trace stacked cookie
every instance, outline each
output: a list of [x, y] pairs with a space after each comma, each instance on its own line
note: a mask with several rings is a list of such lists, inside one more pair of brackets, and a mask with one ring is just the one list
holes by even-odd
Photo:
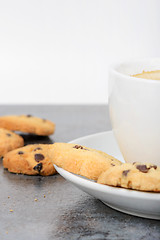
[[0, 128], [0, 157], [4, 156], [6, 153], [12, 150], [23, 146], [24, 145], [24, 141], [22, 137], [10, 131], [3, 128]]
[[44, 136], [48, 136], [54, 133], [55, 128], [55, 124], [52, 122], [48, 120], [35, 117], [31, 115], [22, 115], [18, 116], [14, 115], [12, 116], [4, 116], [0, 117], [0, 127], [6, 129], [13, 131], [17, 131], [34, 134]]
[[7, 153], [4, 157], [3, 160], [3, 166], [9, 171], [13, 173], [18, 173], [30, 175], [38, 175], [47, 176], [55, 174], [56, 172], [52, 162], [52, 144], [35, 144], [31, 145], [28, 145], [24, 147], [16, 149]]
[[55, 143], [53, 146], [53, 157], [52, 159], [54, 164], [68, 171], [88, 178], [93, 180], [97, 180], [100, 174], [104, 171], [114, 166], [118, 166], [121, 165], [121, 162], [113, 157], [101, 151], [75, 144], [65, 143]]
[[109, 185], [111, 186], [120, 187], [137, 190], [144, 191], [160, 192], [160, 167], [159, 167], [155, 165], [146, 163], [147, 164], [138, 163], [134, 162], [136, 163], [126, 163], [119, 165], [121, 166], [116, 166], [107, 170], [100, 174], [100, 175], [97, 182], [101, 184]]
[[4, 168], [7, 168], [10, 172], [27, 174], [32, 175], [52, 175], [56, 172], [54, 168], [52, 163], [49, 149], [50, 145], [41, 144], [37, 145], [34, 144], [23, 147], [24, 145], [24, 141], [22, 137], [17, 134], [11, 131], [17, 131], [44, 136], [48, 136], [54, 133], [55, 128], [55, 124], [49, 120], [43, 119], [29, 115], [21, 115], [19, 116], [6, 116], [0, 117], [0, 156], [3, 157], [3, 164]]

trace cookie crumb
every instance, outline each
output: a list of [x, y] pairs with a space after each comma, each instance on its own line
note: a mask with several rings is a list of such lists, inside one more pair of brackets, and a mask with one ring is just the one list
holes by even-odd
[[36, 199], [35, 197], [34, 201], [38, 201], [37, 197]]
[[8, 231], [6, 231], [6, 234], [8, 234]]
[[46, 197], [45, 193], [44, 195], [44, 199]]
[[13, 209], [8, 210], [11, 212], [13, 212]]
[[10, 197], [11, 196], [8, 196], [8, 200]]

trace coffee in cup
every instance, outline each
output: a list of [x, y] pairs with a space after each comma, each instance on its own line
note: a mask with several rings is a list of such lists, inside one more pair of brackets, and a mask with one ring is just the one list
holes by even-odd
[[144, 71], [141, 73], [133, 75], [133, 77], [141, 78], [144, 79], [159, 80], [160, 80], [160, 70], [157, 70], [153, 71]]

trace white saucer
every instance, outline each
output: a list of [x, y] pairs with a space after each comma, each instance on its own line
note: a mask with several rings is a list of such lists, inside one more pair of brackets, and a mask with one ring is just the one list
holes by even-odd
[[[160, 219], [160, 193], [155, 193], [143, 192], [132, 190], [107, 186], [99, 184], [91, 180], [89, 180], [81, 176], [73, 174], [56, 166], [55, 167], [58, 173], [67, 180], [73, 183], [77, 187], [87, 193], [91, 195], [100, 200], [107, 205], [115, 209], [123, 212], [129, 214], [146, 218], [156, 219]], [[72, 143], [74, 143], [101, 150], [115, 157], [124, 162], [123, 158], [113, 135], [112, 131], [104, 132], [73, 140]]]

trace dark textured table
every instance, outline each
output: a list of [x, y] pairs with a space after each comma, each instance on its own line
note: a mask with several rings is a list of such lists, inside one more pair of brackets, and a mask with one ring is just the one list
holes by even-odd
[[[3, 168], [1, 163], [0, 170], [0, 206], [0, 240], [6, 239], [13, 240], [54, 240], [59, 239], [72, 240], [101, 240], [105, 239], [122, 240], [156, 240], [160, 239], [160, 221], [145, 219], [128, 215], [114, 210], [106, 206], [98, 200], [77, 189], [59, 175], [46, 177], [36, 176], [28, 176], [12, 174]], [[30, 114], [52, 120], [56, 123], [56, 131], [54, 135], [49, 138], [24, 135], [25, 143], [50, 143], [58, 141], [67, 142], [75, 138], [94, 133], [110, 130], [111, 126], [109, 120], [107, 106], [50, 106], [0, 106], [0, 115], [13, 114]], [[9, 212], [12, 208], [13, 212]]]

